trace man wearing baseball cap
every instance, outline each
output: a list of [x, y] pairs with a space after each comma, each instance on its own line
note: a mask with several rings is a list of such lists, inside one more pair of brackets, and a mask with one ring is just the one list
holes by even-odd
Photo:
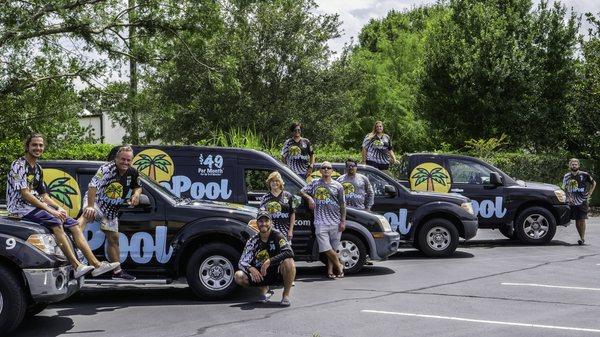
[[283, 306], [290, 306], [289, 294], [295, 277], [296, 271], [293, 259], [294, 255], [289, 243], [284, 235], [272, 227], [272, 220], [269, 213], [266, 210], [260, 209], [257, 215], [257, 224], [259, 232], [247, 241], [244, 251], [239, 262], [239, 270], [235, 274], [235, 282], [242, 287], [256, 286], [261, 288], [261, 295], [259, 301], [264, 303], [268, 302], [273, 292], [269, 291], [269, 285], [281, 284], [283, 282], [284, 287], [282, 299], [280, 303]]

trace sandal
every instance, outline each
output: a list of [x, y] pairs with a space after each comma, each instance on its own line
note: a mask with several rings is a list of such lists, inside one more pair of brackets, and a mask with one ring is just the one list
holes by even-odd
[[336, 275], [336, 278], [344, 278], [344, 273], [343, 272], [341, 273]]
[[326, 276], [330, 279], [335, 279], [336, 277], [336, 275], [334, 274], [329, 274]]
[[260, 295], [259, 300], [257, 300], [261, 303], [267, 303], [269, 302], [271, 297], [274, 293], [272, 290], [268, 290], [267, 293]]
[[283, 298], [282, 299], [280, 303], [281, 306], [288, 307], [292, 304], [291, 303], [289, 299], [290, 298], [285, 297]]

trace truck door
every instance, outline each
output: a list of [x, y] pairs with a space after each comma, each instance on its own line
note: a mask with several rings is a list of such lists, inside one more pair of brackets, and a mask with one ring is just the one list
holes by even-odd
[[[313, 224], [313, 212], [308, 207], [305, 200], [297, 195], [302, 187], [297, 182], [286, 175], [285, 172], [280, 172], [284, 181], [284, 190], [298, 197], [299, 206], [296, 210], [296, 218], [294, 226], [294, 233], [292, 241], [292, 247], [296, 255], [312, 255], [313, 246], [315, 241]], [[270, 168], [265, 168], [249, 167], [240, 167], [243, 172], [245, 191], [245, 204], [254, 207], [259, 207], [261, 198], [268, 192], [266, 181], [267, 177], [274, 170]]]
[[472, 201], [474, 211], [478, 216], [480, 227], [496, 227], [500, 224], [505, 222], [503, 219], [506, 214], [506, 208], [507, 200], [505, 200], [504, 187], [490, 184], [490, 174], [493, 170], [482, 164], [472, 160], [461, 158], [450, 158], [447, 159], [447, 166], [452, 178], [452, 182], [450, 192], [458, 193], [469, 197]]

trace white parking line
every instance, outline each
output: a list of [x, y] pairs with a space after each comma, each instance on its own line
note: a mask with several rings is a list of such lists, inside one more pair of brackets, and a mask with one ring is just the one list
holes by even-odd
[[506, 283], [501, 283], [501, 285], [512, 286], [526, 286], [533, 287], [554, 288], [563, 289], [578, 290], [600, 291], [600, 288], [577, 287], [567, 286], [546, 285], [542, 284], [522, 283], [514, 283], [504, 282]]
[[548, 329], [576, 331], [587, 332], [600, 333], [600, 329], [596, 329], [582, 328], [572, 327], [556, 326], [535, 324], [512, 322], [482, 320], [465, 318], [445, 316], [431, 315], [408, 313], [394, 312], [371, 310], [363, 310], [360, 312], [369, 313], [380, 314], [393, 315], [437, 319], [457, 321], [478, 323], [513, 326]]

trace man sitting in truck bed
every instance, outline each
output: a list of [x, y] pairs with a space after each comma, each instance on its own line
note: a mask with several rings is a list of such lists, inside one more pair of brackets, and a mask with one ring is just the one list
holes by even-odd
[[[82, 217], [78, 220], [68, 217], [67, 212], [48, 196], [43, 178], [43, 171], [37, 161], [44, 151], [44, 140], [42, 135], [35, 133], [26, 138], [25, 145], [25, 156], [19, 158], [12, 163], [7, 182], [7, 206], [9, 214], [45, 226], [52, 231], [61, 249], [75, 269], [74, 276], [78, 278], [90, 272], [95, 276], [108, 272], [118, 267], [119, 263], [100, 262], [93, 254], [81, 230], [86, 220]], [[77, 260], [63, 227], [68, 228], [71, 232], [78, 248], [81, 249], [86, 258], [92, 266], [85, 265]]]

